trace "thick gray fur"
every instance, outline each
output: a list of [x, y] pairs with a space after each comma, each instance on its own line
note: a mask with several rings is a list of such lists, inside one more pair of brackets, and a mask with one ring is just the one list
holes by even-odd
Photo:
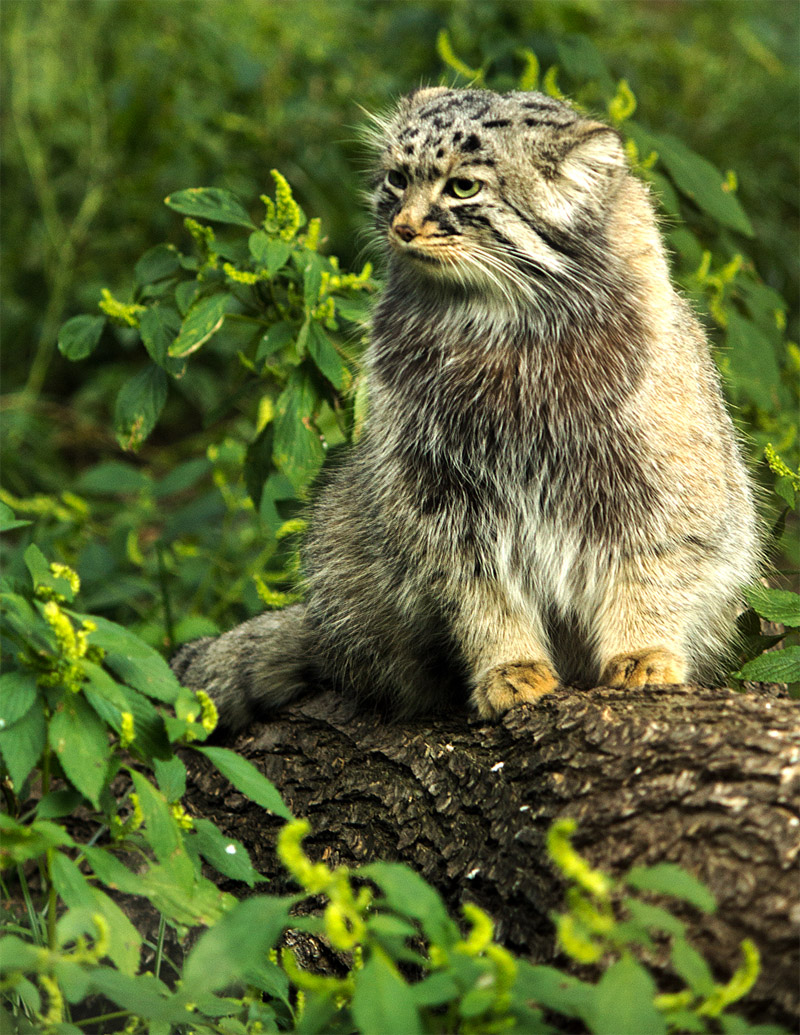
[[388, 249], [388, 283], [375, 309], [368, 358], [369, 407], [362, 437], [318, 496], [305, 549], [306, 603], [255, 618], [220, 637], [186, 645], [172, 663], [184, 684], [211, 692], [229, 729], [281, 707], [313, 685], [330, 684], [363, 703], [405, 716], [470, 702], [484, 716], [495, 716], [562, 683], [632, 686], [713, 678], [730, 643], [742, 587], [759, 572], [759, 543], [751, 490], [704, 334], [695, 316], [673, 289], [647, 188], [630, 173], [617, 133], [542, 94], [431, 89], [406, 97], [376, 131], [380, 154], [373, 195], [376, 231]]

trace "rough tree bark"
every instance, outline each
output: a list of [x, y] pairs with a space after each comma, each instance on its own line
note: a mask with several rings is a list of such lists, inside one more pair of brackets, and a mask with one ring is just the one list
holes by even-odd
[[[616, 875], [635, 865], [671, 860], [706, 881], [720, 903], [717, 914], [705, 917], [687, 908], [695, 945], [709, 958], [719, 978], [727, 979], [740, 962], [739, 943], [751, 937], [762, 953], [763, 969], [746, 1009], [752, 1018], [790, 1023], [798, 1014], [798, 857], [800, 853], [800, 705], [781, 697], [690, 687], [639, 690], [558, 690], [535, 705], [513, 710], [497, 725], [460, 715], [395, 725], [355, 714], [347, 702], [330, 693], [311, 698], [240, 738], [234, 746], [275, 782], [295, 814], [309, 817], [314, 831], [307, 844], [312, 854], [331, 863], [359, 864], [377, 858], [405, 861], [439, 889], [453, 909], [466, 899], [478, 903], [494, 917], [499, 938], [511, 949], [538, 962], [554, 959], [549, 911], [560, 908], [563, 888], [548, 861], [542, 842], [552, 820], [571, 815], [580, 825], [575, 844], [594, 864]], [[190, 805], [245, 843], [259, 869], [275, 881], [270, 890], [283, 890], [283, 880], [273, 854], [276, 823], [195, 760]]]

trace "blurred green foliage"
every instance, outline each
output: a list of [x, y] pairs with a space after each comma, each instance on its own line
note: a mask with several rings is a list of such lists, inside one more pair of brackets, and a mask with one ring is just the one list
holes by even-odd
[[[368, 253], [363, 188], [366, 157], [358, 135], [365, 116], [419, 83], [478, 81], [497, 89], [534, 85], [563, 93], [621, 125], [636, 165], [658, 193], [677, 279], [707, 317], [729, 393], [757, 461], [769, 442], [794, 470], [800, 461], [796, 283], [798, 10], [792, 3], [564, 2], [355, 0], [168, 4], [146, 0], [4, 0], [2, 14], [2, 201], [4, 501], [34, 524], [22, 534], [81, 570], [88, 605], [134, 627], [153, 644], [167, 644], [232, 624], [288, 591], [296, 560], [293, 535], [276, 538], [322, 460], [318, 445], [301, 475], [281, 465], [274, 438], [293, 362], [300, 372], [291, 405], [331, 447], [351, 436], [358, 394], [344, 382], [356, 373], [360, 339], [356, 306], [334, 330], [299, 307], [285, 318], [257, 295], [266, 287], [232, 282], [223, 264], [249, 276], [258, 268], [244, 228], [213, 223], [221, 261], [194, 298], [158, 294], [201, 279], [184, 264], [177, 278], [159, 280], [159, 263], [208, 261], [208, 220], [185, 224], [161, 201], [202, 185], [237, 196], [257, 227], [257, 197], [272, 189], [268, 169], [281, 169], [304, 210], [322, 221], [319, 255], [339, 255], [342, 269], [360, 269]], [[140, 314], [125, 306], [158, 303], [182, 324], [194, 301], [208, 301], [207, 320], [224, 293], [225, 332], [190, 340], [183, 377], [153, 359], [155, 329], [136, 327]], [[330, 341], [343, 371], [341, 383], [313, 356]], [[300, 288], [311, 292], [303, 264], [293, 257], [279, 273]], [[267, 323], [290, 324], [291, 338], [259, 344]], [[243, 336], [243, 317], [263, 320], [259, 335]], [[791, 534], [783, 540], [793, 566], [800, 562]], [[120, 447], [138, 444], [152, 431], [134, 459]], [[762, 464], [765, 486], [775, 480]]]

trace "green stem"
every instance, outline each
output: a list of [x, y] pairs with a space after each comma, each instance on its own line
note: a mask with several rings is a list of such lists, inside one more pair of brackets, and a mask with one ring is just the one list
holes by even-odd
[[[46, 850], [46, 861], [45, 865], [47, 889], [47, 934], [48, 946], [51, 951], [56, 949], [57, 944], [56, 939], [57, 894], [52, 878], [52, 868], [55, 850], [52, 846]], [[51, 747], [46, 743], [43, 751], [42, 762], [42, 798], [50, 792], [51, 778]]]
[[162, 913], [159, 920], [159, 925], [156, 950], [156, 955], [154, 965], [154, 975], [156, 980], [160, 980], [160, 971], [163, 958], [163, 952], [166, 924], [165, 918]]
[[175, 637], [174, 622], [169, 594], [166, 568], [163, 560], [164, 549], [162, 543], [156, 543], [158, 577], [164, 613], [164, 619], [167, 647], [171, 649], [175, 644]]
[[102, 1023], [110, 1020], [114, 1020], [127, 1017], [131, 1015], [130, 1010], [119, 1010], [121, 1011], [112, 1012], [81, 1020], [71, 1022], [78, 1027], [84, 1027], [89, 1025]]
[[40, 947], [43, 945], [40, 928], [39, 919], [34, 907], [28, 886], [28, 882], [21, 864], [17, 864], [17, 873], [30, 924], [32, 937], [36, 945]]

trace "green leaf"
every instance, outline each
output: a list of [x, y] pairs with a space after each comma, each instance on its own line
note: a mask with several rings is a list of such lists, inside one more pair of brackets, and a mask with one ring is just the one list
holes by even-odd
[[[109, 999], [118, 1006], [148, 1020], [179, 1024], [191, 1016], [183, 1005], [184, 1001], [177, 996], [170, 996], [162, 983], [156, 980], [149, 974], [134, 976], [111, 968], [95, 967], [90, 971], [90, 986], [92, 991]], [[154, 1030], [151, 1024], [150, 1031]]]
[[101, 337], [106, 321], [105, 317], [100, 316], [80, 315], [67, 320], [61, 328], [58, 337], [58, 348], [62, 355], [73, 361], [85, 359], [94, 351]]
[[442, 972], [438, 972], [410, 986], [410, 990], [415, 1003], [419, 1007], [431, 1007], [440, 1006], [457, 998], [460, 994], [460, 989], [458, 984], [450, 974]]
[[0, 532], [6, 532], [21, 527], [29, 526], [33, 523], [28, 520], [16, 519], [13, 510], [6, 504], [0, 501]]
[[54, 575], [51, 570], [50, 565], [42, 552], [35, 544], [31, 544], [24, 552], [24, 560], [30, 574], [35, 589], [41, 586], [51, 590], [68, 601], [74, 600], [74, 592], [68, 580]]
[[800, 595], [793, 592], [769, 588], [759, 585], [755, 585], [745, 590], [744, 595], [749, 605], [762, 617], [769, 621], [779, 623], [793, 628], [800, 627]]
[[266, 960], [269, 949], [275, 947], [282, 932], [289, 923], [289, 909], [298, 900], [294, 897], [256, 896], [240, 902], [211, 930], [204, 933], [190, 953], [183, 970], [183, 986], [190, 995], [199, 990], [215, 991], [234, 983], [249, 983], [251, 974], [261, 974], [273, 966]]
[[17, 793], [21, 790], [25, 780], [41, 757], [47, 738], [47, 727], [42, 706], [36, 705], [28, 710], [25, 715], [11, 726], [0, 732], [0, 752]]
[[233, 838], [224, 836], [212, 822], [198, 817], [194, 822], [195, 834], [189, 843], [220, 873], [232, 879], [244, 882], [250, 887], [265, 879], [253, 867], [247, 850], [240, 842]]
[[721, 174], [709, 161], [693, 152], [677, 137], [664, 133], [654, 134], [644, 130], [637, 124], [628, 124], [628, 131], [635, 141], [641, 153], [648, 153], [655, 150], [676, 186], [700, 208], [722, 225], [749, 237], [754, 237], [754, 231], [747, 216], [735, 195], [724, 189], [725, 180]]
[[134, 268], [134, 274], [135, 284], [138, 289], [177, 274], [180, 269], [180, 258], [176, 248], [169, 244], [158, 244], [145, 252], [137, 262]]
[[89, 619], [98, 627], [89, 634], [89, 642], [102, 648], [106, 652], [105, 663], [124, 681], [145, 695], [170, 704], [174, 703], [180, 691], [180, 684], [164, 658], [134, 633], [118, 624], [98, 616], [74, 615], [79, 619]]
[[684, 938], [680, 937], [673, 941], [671, 949], [671, 962], [675, 971], [696, 995], [705, 998], [710, 994], [714, 987], [714, 979], [708, 964], [702, 955], [687, 942]]
[[230, 192], [219, 188], [192, 188], [173, 193], [165, 199], [165, 205], [183, 214], [206, 220], [241, 226], [254, 229], [252, 221], [236, 196]]
[[642, 927], [649, 931], [661, 931], [679, 937], [684, 937], [686, 928], [684, 923], [668, 911], [658, 906], [630, 898], [625, 898], [624, 903], [634, 921]]
[[732, 674], [738, 678], [759, 682], [792, 683], [800, 682], [800, 646], [794, 645], [781, 650], [771, 651], [762, 655], [743, 665], [740, 671]]
[[311, 319], [306, 322], [301, 330], [298, 345], [304, 345], [319, 369], [337, 390], [342, 390], [349, 379], [349, 373], [334, 346], [317, 321]]
[[324, 452], [320, 438], [313, 424], [313, 412], [318, 400], [313, 386], [305, 373], [299, 369], [292, 372], [286, 387], [277, 400], [274, 427], [273, 457], [276, 465], [289, 479], [297, 492], [306, 488], [318, 472], [324, 459]]
[[611, 965], [601, 977], [597, 985], [593, 1015], [592, 1032], [596, 1035], [667, 1035], [667, 1024], [653, 1002], [657, 992], [656, 985], [649, 973], [629, 955], [624, 955], [619, 961]]
[[169, 349], [180, 332], [181, 318], [177, 310], [164, 305], [156, 304], [148, 307], [140, 318], [139, 331], [144, 345], [151, 359], [170, 374], [177, 375], [183, 368], [183, 364], [169, 355]]
[[39, 819], [56, 819], [70, 814], [85, 800], [78, 790], [58, 790], [49, 792], [37, 803], [36, 814]]
[[223, 324], [227, 308], [232, 296], [228, 293], [217, 293], [193, 303], [184, 317], [179, 334], [168, 350], [170, 356], [184, 357], [194, 352], [209, 340]]
[[257, 265], [265, 269], [271, 277], [284, 266], [292, 251], [292, 244], [277, 238], [271, 237], [261, 229], [250, 235], [249, 242], [250, 254]]
[[774, 348], [770, 340], [755, 323], [729, 308], [726, 335], [726, 349], [721, 355], [721, 365], [724, 376], [733, 388], [737, 402], [749, 401], [764, 409], [774, 412], [780, 407], [776, 389], [782, 379]]
[[151, 479], [139, 467], [120, 461], [113, 460], [100, 463], [84, 471], [76, 482], [76, 489], [80, 492], [102, 494], [129, 494], [136, 493], [152, 485]]
[[308, 256], [307, 263], [303, 272], [304, 280], [304, 303], [307, 308], [312, 308], [318, 305], [321, 286], [323, 265], [325, 261], [321, 256], [313, 253]]
[[74, 841], [61, 826], [46, 820], [37, 820], [29, 824], [22, 824], [7, 815], [0, 813], [0, 861], [3, 868], [43, 855], [48, 849], [65, 845], [74, 847]]
[[95, 807], [99, 809], [99, 796], [103, 788], [111, 749], [109, 743], [106, 727], [82, 695], [68, 692], [62, 696], [51, 719], [48, 733], [50, 746], [55, 752], [67, 778]]
[[141, 938], [136, 929], [120, 908], [104, 892], [90, 885], [76, 864], [60, 852], [55, 852], [52, 864], [52, 878], [57, 891], [68, 907], [87, 910], [91, 913], [100, 913], [107, 922], [109, 941], [108, 956], [123, 973], [133, 974], [138, 969], [141, 944]]
[[17, 671], [0, 674], [0, 730], [5, 730], [24, 716], [32, 706], [37, 697], [38, 692], [36, 678], [31, 672]]
[[356, 984], [351, 1004], [351, 1011], [356, 1024], [360, 1031], [385, 1035], [421, 1035], [423, 1028], [413, 994], [410, 988], [403, 980], [394, 966], [382, 952], [373, 950], [363, 969], [351, 972]]
[[258, 347], [255, 359], [256, 363], [260, 363], [272, 354], [285, 347], [294, 339], [297, 329], [295, 325], [286, 321], [281, 321], [272, 325], [260, 341]]
[[166, 402], [168, 385], [167, 374], [155, 364], [151, 364], [124, 384], [117, 397], [114, 418], [115, 431], [118, 442], [123, 449], [134, 451], [138, 449], [154, 428]]
[[166, 759], [154, 759], [154, 769], [160, 790], [164, 795], [167, 801], [172, 802], [179, 801], [185, 792], [187, 780], [187, 772], [183, 761], [175, 754]]
[[518, 969], [514, 987], [515, 996], [519, 999], [536, 1001], [540, 1005], [568, 1017], [582, 1019], [587, 1022], [594, 1010], [596, 987], [566, 974], [550, 966], [539, 965], [535, 966], [524, 960], [517, 960]]
[[[165, 796], [158, 790], [140, 773], [132, 769], [130, 773], [144, 818], [145, 826], [145, 836], [159, 861], [163, 863], [171, 862], [184, 852], [182, 835], [172, 814]], [[193, 875], [193, 869], [184, 863], [182, 867], [182, 875], [190, 880]]]
[[448, 915], [447, 910], [438, 892], [416, 873], [403, 863], [377, 862], [360, 868], [357, 873], [375, 882], [381, 891], [386, 905], [399, 914], [419, 921], [427, 937], [435, 943], [446, 945], [452, 943], [459, 938], [458, 928]]
[[625, 878], [626, 885], [641, 891], [650, 891], [687, 901], [704, 912], [713, 913], [716, 909], [716, 902], [710, 890], [700, 881], [678, 865], [666, 862], [647, 867], [634, 867]]
[[194, 746], [195, 750], [207, 757], [223, 776], [239, 791], [260, 806], [287, 820], [294, 818], [272, 783], [249, 761], [230, 749], [219, 747], [204, 747]]
[[[40, 957], [40, 948], [13, 935], [6, 935], [0, 938], [0, 974], [21, 970], [37, 969]], [[14, 1031], [13, 1027], [9, 1027], [9, 1032]]]

